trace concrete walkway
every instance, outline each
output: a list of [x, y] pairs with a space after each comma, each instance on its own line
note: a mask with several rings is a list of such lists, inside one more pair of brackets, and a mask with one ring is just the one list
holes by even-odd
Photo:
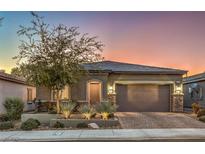
[[104, 130], [60, 130], [38, 131], [4, 131], [0, 132], [0, 141], [205, 141], [205, 129], [108, 129]]

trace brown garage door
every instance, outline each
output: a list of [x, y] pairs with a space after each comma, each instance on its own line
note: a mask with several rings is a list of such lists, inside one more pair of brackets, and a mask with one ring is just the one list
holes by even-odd
[[170, 85], [160, 85], [140, 84], [128, 84], [130, 85], [117, 84], [116, 87], [116, 91], [117, 95], [116, 97], [116, 101], [119, 106], [118, 111], [125, 112], [138, 112], [136, 111], [143, 112], [164, 112], [169, 111], [170, 90]]

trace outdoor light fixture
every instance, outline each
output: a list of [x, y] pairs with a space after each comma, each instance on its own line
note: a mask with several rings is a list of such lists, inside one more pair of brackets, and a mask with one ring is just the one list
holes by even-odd
[[181, 87], [176, 87], [176, 93], [179, 93], [177, 94], [181, 93], [182, 89]]
[[109, 94], [112, 94], [113, 92], [113, 87], [111, 86], [109, 86], [108, 91]]
[[182, 92], [182, 85], [180, 81], [177, 81], [175, 85], [175, 93], [177, 94], [181, 94]]

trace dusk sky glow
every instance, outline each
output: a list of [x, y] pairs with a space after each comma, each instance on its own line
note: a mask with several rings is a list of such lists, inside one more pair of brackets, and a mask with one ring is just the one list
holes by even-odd
[[[205, 12], [36, 12], [41, 16], [45, 16], [45, 21], [51, 25], [64, 24], [68, 26], [78, 26], [81, 33], [89, 33], [91, 36], [96, 35], [105, 45], [104, 51], [102, 53], [106, 60], [111, 60], [131, 63], [155, 66], [177, 68], [187, 70], [189, 71], [189, 75], [199, 73], [205, 71]], [[11, 58], [18, 54], [18, 47], [20, 38], [18, 37], [16, 32], [19, 28], [19, 25], [29, 25], [31, 20], [31, 16], [29, 12], [0, 12], [0, 17], [4, 17], [2, 25], [0, 28], [0, 69], [6, 69], [8, 73], [11, 68], [15, 66], [15, 61]]]

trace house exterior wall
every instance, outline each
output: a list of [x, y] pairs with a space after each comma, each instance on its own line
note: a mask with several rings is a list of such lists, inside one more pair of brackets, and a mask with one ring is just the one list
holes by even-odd
[[76, 100], [87, 101], [88, 97], [87, 99], [87, 84], [89, 81], [96, 80], [101, 82], [102, 84], [102, 92], [101, 97], [102, 95], [102, 100], [106, 100], [107, 98], [107, 90], [108, 74], [106, 73], [92, 73], [94, 74], [89, 74], [81, 78], [79, 82], [76, 84], [74, 84], [71, 88], [71, 99]]
[[[176, 94], [174, 93], [175, 89], [175, 83], [178, 82], [182, 83], [182, 75], [159, 75], [149, 74], [145, 75], [135, 74], [120, 74], [98, 73], [89, 73], [81, 78], [78, 83], [75, 84], [71, 86], [69, 91], [68, 92], [71, 97], [69, 97], [73, 100], [81, 102], [88, 102], [88, 83], [91, 81], [98, 81], [100, 82], [102, 86], [101, 91], [102, 89], [101, 96], [101, 101], [105, 101], [110, 100], [113, 102], [116, 102], [115, 88], [115, 84], [120, 83], [130, 84], [129, 83], [155, 84], [170, 85], [170, 111], [179, 112], [183, 111], [183, 97], [182, 90], [180, 94]], [[51, 98], [51, 92], [47, 89], [44, 88], [40, 89], [38, 87], [37, 92], [37, 99], [45, 99], [50, 100]], [[113, 93], [109, 94], [109, 88], [113, 86]]]
[[36, 90], [36, 97], [37, 99], [46, 100], [51, 100], [51, 90], [48, 89], [48, 88], [41, 86], [43, 87], [37, 87]]
[[184, 93], [184, 107], [191, 107], [192, 103], [197, 102], [203, 107], [205, 107], [205, 81], [197, 81], [199, 82], [194, 82], [195, 83], [197, 83], [202, 89], [202, 96], [200, 100], [194, 100], [192, 99], [190, 94], [189, 91], [189, 87], [190, 87], [192, 86], [190, 85], [194, 83], [192, 82], [193, 83], [186, 83], [183, 85]]
[[3, 104], [6, 98], [9, 97], [16, 97], [21, 98], [25, 105], [24, 107], [24, 111], [29, 110], [30, 106], [30, 104], [27, 104], [27, 88], [33, 89], [32, 90], [32, 98], [33, 100], [36, 96], [36, 88], [34, 87], [22, 84], [20, 84], [13, 82], [2, 80], [0, 78], [0, 114], [5, 113], [5, 110]]
[[107, 95], [109, 86], [110, 86], [114, 85], [116, 81], [126, 81], [130, 82], [132, 81], [147, 82], [161, 82], [163, 85], [163, 81], [165, 84], [166, 82], [170, 84], [176, 82], [174, 81], [178, 81], [182, 82], [182, 76], [180, 75], [141, 75], [131, 74], [127, 75], [123, 74], [101, 74], [94, 73], [96, 74], [90, 74], [84, 77], [76, 84], [72, 86], [71, 91], [71, 99], [77, 100], [81, 100], [86, 101], [86, 90], [87, 82], [91, 80], [98, 80], [102, 81], [102, 92], [103, 100], [107, 100], [108, 98], [108, 96]]

